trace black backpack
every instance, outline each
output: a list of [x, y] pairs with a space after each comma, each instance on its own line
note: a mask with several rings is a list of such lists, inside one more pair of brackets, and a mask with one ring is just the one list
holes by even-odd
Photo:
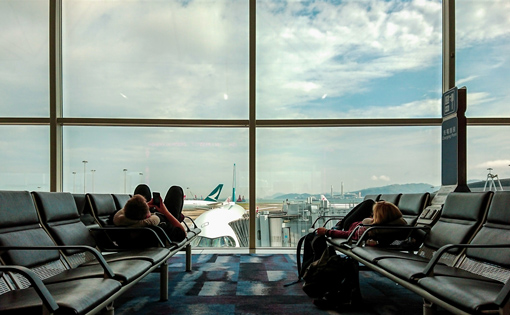
[[315, 261], [308, 266], [303, 276], [304, 283], [303, 290], [309, 297], [321, 300], [325, 299], [329, 304], [333, 303], [335, 306], [356, 305], [360, 304], [362, 299], [359, 286], [359, 267], [357, 262], [350, 257], [338, 255], [332, 247], [328, 247], [323, 253], [320, 259]]
[[[297, 248], [296, 256], [297, 262], [298, 280], [294, 282], [284, 285], [288, 286], [302, 281], [303, 276], [309, 265], [315, 261], [319, 260], [326, 249], [327, 245], [325, 236], [318, 236], [315, 231], [304, 236], [298, 241]], [[301, 259], [301, 252], [303, 248], [303, 256]]]

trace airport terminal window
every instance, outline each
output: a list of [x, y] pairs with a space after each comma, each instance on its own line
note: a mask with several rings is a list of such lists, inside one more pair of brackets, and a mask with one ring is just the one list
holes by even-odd
[[48, 73], [49, 68], [48, 41], [48, 0], [37, 1], [7, 0], [0, 2], [0, 56], [0, 117], [38, 117], [49, 116], [49, 84]]
[[[81, 193], [85, 192], [108, 193], [132, 193], [137, 185], [143, 183], [148, 184], [152, 191], [159, 191], [164, 198], [169, 187], [173, 185], [180, 185], [185, 192], [186, 198], [183, 213], [192, 218], [202, 229], [202, 237], [212, 239], [224, 236], [231, 237], [235, 235], [229, 225], [221, 220], [241, 218], [245, 212], [246, 203], [230, 207], [226, 202], [232, 200], [235, 168], [235, 194], [248, 195], [248, 133], [247, 129], [225, 128], [182, 128], [80, 127], [64, 127], [64, 191]], [[210, 203], [211, 207], [201, 204], [193, 205], [194, 199], [205, 199], [219, 184], [223, 185], [216, 202]], [[231, 244], [221, 239], [210, 244]]]
[[[122, 192], [131, 193], [139, 183], [148, 183], [153, 190], [166, 193], [170, 185], [179, 185], [185, 189], [186, 193], [205, 198], [218, 184], [224, 184], [219, 200], [224, 201], [232, 194], [233, 166], [235, 162], [237, 171], [237, 192], [247, 194], [248, 181], [247, 172], [248, 151], [247, 138], [248, 133], [246, 129], [220, 128], [179, 128], [80, 127], [64, 127], [64, 191], [83, 192], [84, 175], [84, 163], [86, 176], [85, 183], [87, 192], [93, 191], [102, 193], [113, 192]], [[76, 187], [73, 185], [76, 175]]]
[[[178, 1], [56, 1], [62, 3], [63, 118], [57, 108], [51, 107], [57, 125], [50, 126], [50, 107], [60, 102], [49, 99], [49, 0], [5, 0], [0, 2], [0, 189], [115, 193], [132, 192], [137, 183], [146, 182], [156, 191], [164, 192], [173, 183], [184, 187], [188, 199], [200, 199], [223, 184], [219, 200], [235, 197], [238, 207], [221, 208], [229, 212], [207, 211], [211, 217], [231, 220], [226, 214], [235, 216], [236, 231], [218, 235], [203, 233], [201, 242], [215, 247], [248, 246], [247, 220], [243, 215], [249, 206], [249, 155], [256, 159], [256, 247], [288, 247], [296, 244], [295, 226], [287, 216], [267, 214], [269, 210], [298, 216], [300, 233], [306, 233], [310, 223], [306, 213], [318, 210], [318, 205], [307, 207], [306, 200], [317, 202], [321, 194], [332, 197], [354, 197], [353, 205], [366, 188], [380, 189], [394, 183], [398, 189], [407, 184], [433, 189], [440, 183], [440, 128], [436, 119], [414, 120], [413, 118], [440, 118], [442, 52], [441, 0], [407, 1], [276, 1], [256, 0], [256, 62], [255, 69], [249, 69], [249, 1], [217, 0]], [[509, 148], [506, 126], [510, 112], [506, 85], [510, 54], [508, 18], [510, 8], [504, 0], [456, 1], [456, 86], [468, 86], [468, 180], [485, 180], [489, 168], [502, 179], [509, 177]], [[60, 153], [59, 127], [63, 129], [63, 187], [59, 186], [59, 170], [50, 174], [50, 154]], [[256, 94], [249, 98], [249, 70], [256, 70]], [[218, 223], [209, 218], [198, 221], [203, 232]], [[317, 127], [298, 127], [291, 119], [304, 118]], [[392, 118], [407, 126], [373, 126]], [[249, 152], [249, 132], [255, 130], [256, 151]], [[222, 122], [213, 127], [208, 120], [231, 120], [227, 129]], [[233, 193], [233, 165], [236, 164], [236, 191]], [[283, 227], [269, 239], [270, 227]], [[256, 117], [249, 117], [249, 105], [255, 106]], [[138, 121], [117, 118], [147, 118], [138, 125]], [[206, 212], [204, 209], [188, 213], [196, 216]], [[256, 128], [247, 128], [247, 118]], [[168, 118], [178, 122], [150, 119]]]
[[[473, 191], [483, 189], [488, 178], [489, 180], [486, 186], [487, 190], [490, 186], [491, 179], [494, 175], [498, 175], [492, 183], [497, 184], [497, 190], [501, 190], [500, 182], [506, 187], [510, 186], [509, 180], [510, 176], [510, 139], [508, 136], [510, 129], [508, 126], [470, 126], [467, 131], [468, 133], [468, 141], [467, 145], [468, 155], [467, 175], [468, 183]], [[489, 172], [493, 176], [488, 176]], [[495, 190], [493, 185], [492, 190]]]
[[482, 1], [476, 0], [456, 1], [456, 86], [467, 86], [468, 96], [468, 103], [466, 115], [470, 117], [510, 117], [510, 95], [508, 86], [510, 67], [510, 7], [507, 1], [487, 0]]
[[441, 79], [442, 63], [441, 0], [419, 1], [325, 1], [274, 1], [258, 0], [257, 5], [257, 119], [328, 118], [395, 118], [440, 117]]
[[49, 128], [46, 126], [0, 126], [0, 166], [0, 190], [50, 191], [49, 162]]
[[209, 0], [187, 1], [83, 1], [65, 0], [63, 4], [63, 41], [64, 115], [68, 117], [96, 117], [198, 119], [248, 119], [248, 1], [215, 1]]
[[[257, 151], [257, 209], [259, 214], [269, 216], [260, 219], [260, 226], [269, 221], [269, 230], [272, 225], [271, 219], [289, 227], [291, 241], [285, 244], [285, 235], [279, 235], [276, 240], [268, 240], [273, 248], [279, 243], [283, 246], [295, 246], [301, 235], [306, 232], [321, 211], [320, 206], [321, 194], [345, 211], [362, 200], [368, 194], [414, 192], [431, 192], [437, 190], [441, 184], [440, 127], [367, 127], [363, 128], [264, 128], [257, 131], [258, 144]], [[312, 206], [306, 204], [308, 198], [312, 198]], [[287, 215], [277, 213], [283, 210]]]

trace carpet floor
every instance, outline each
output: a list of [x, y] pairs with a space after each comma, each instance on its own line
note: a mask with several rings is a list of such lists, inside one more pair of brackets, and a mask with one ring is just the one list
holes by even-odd
[[185, 255], [177, 255], [169, 259], [169, 300], [164, 302], [159, 301], [159, 273], [150, 274], [115, 301], [115, 314], [122, 314], [294, 314], [379, 314], [383, 315], [400, 314], [422, 314], [422, 298], [372, 271], [360, 271], [360, 281], [363, 303], [355, 307], [338, 310], [321, 310], [313, 304], [313, 300], [303, 292], [301, 282], [284, 288], [284, 284], [297, 280], [296, 254], [200, 254], [193, 256], [193, 272], [185, 272]]

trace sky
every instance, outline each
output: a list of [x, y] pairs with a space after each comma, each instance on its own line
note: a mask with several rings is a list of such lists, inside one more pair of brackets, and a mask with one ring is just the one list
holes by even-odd
[[[202, 119], [248, 119], [248, 1], [64, 1], [63, 50], [64, 117], [102, 117]], [[388, 118], [438, 118], [441, 114], [441, 1], [275, 1], [257, 1], [257, 119]], [[80, 192], [84, 190], [102, 192], [131, 192], [141, 180], [160, 192], [176, 184], [199, 196], [208, 194], [219, 182], [224, 184], [223, 198], [230, 194], [236, 164], [237, 192], [248, 195], [248, 130], [243, 128], [141, 128], [64, 126], [64, 190]], [[440, 184], [440, 127], [364, 128], [260, 128], [257, 132], [257, 195], [262, 198], [279, 193], [322, 193], [343, 188], [348, 191], [393, 184], [418, 183]], [[457, 1], [456, 83], [468, 88], [468, 117], [510, 117], [509, 91], [506, 85], [510, 68], [510, 2], [493, 0], [467, 1]], [[0, 1], [0, 113], [1, 117], [44, 117], [49, 115], [47, 1]], [[0, 189], [49, 189], [49, 130], [43, 126], [7, 126], [0, 126]], [[507, 127], [468, 127], [468, 179], [485, 179], [489, 166], [503, 178], [510, 177], [510, 144]]]

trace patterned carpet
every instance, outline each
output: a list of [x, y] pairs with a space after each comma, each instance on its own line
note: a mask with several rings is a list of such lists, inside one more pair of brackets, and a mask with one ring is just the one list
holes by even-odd
[[[337, 311], [320, 310], [313, 304], [313, 300], [302, 291], [300, 283], [285, 287], [283, 285], [296, 280], [296, 256], [292, 254], [202, 254], [193, 256], [193, 271], [189, 273], [184, 272], [185, 255], [176, 255], [169, 260], [169, 301], [159, 302], [159, 273], [152, 273], [116, 300], [115, 307], [115, 314], [294, 314], [338, 314]], [[373, 272], [361, 270], [360, 281], [364, 303], [356, 308], [341, 310], [341, 314], [422, 314], [422, 301], [420, 297]]]

